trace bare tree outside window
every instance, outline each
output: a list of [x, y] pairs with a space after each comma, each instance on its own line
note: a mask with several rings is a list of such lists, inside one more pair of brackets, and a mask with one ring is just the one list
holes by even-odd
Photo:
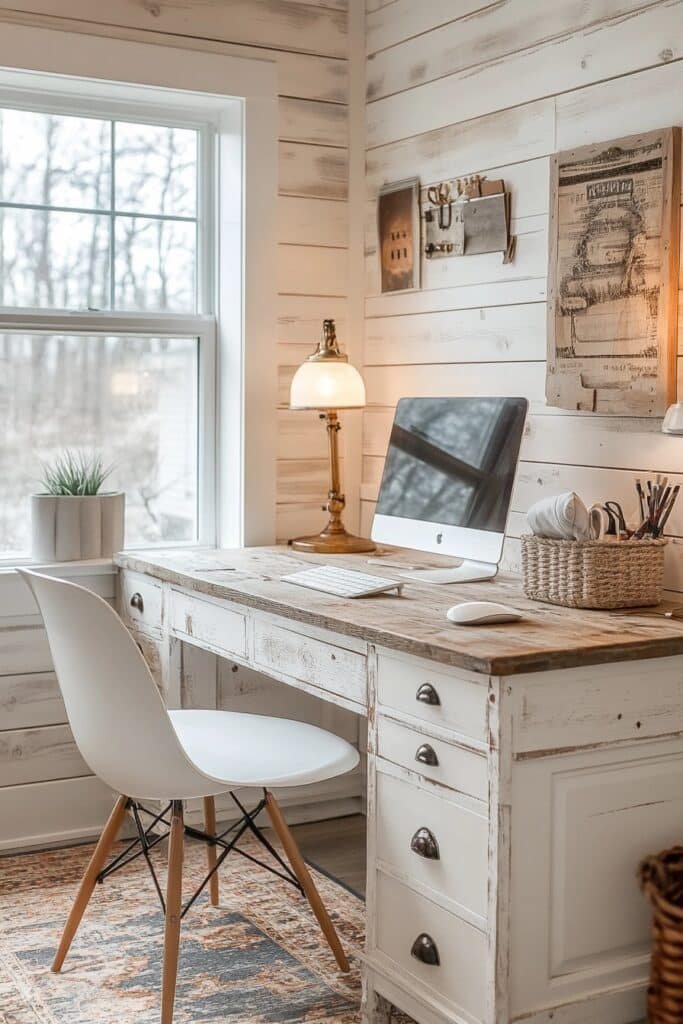
[[[198, 134], [194, 129], [0, 108], [0, 306], [27, 310], [122, 311], [162, 314], [196, 314]], [[44, 331], [0, 333], [0, 554], [28, 551], [28, 494], [37, 489], [41, 464], [68, 446], [98, 450], [115, 468], [110, 484], [127, 492], [127, 543], [193, 541], [197, 535], [198, 469], [197, 459], [199, 338], [115, 333], [110, 329], [86, 334], [49, 330], [49, 316]]]

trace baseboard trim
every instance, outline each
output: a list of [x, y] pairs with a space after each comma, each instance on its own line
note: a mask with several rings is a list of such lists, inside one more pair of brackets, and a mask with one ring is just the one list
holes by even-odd
[[[115, 795], [95, 776], [15, 786], [0, 790], [0, 821], [5, 822], [0, 837], [0, 855], [26, 852], [81, 844], [98, 837], [111, 811]], [[276, 790], [276, 795], [290, 825], [345, 816], [362, 812], [363, 778], [357, 769], [348, 774], [317, 785]], [[227, 793], [216, 798], [217, 820], [227, 825], [240, 818], [241, 814]], [[202, 801], [187, 801], [185, 816], [187, 823], [195, 826], [203, 824]], [[258, 802], [260, 790], [240, 790], [237, 797], [248, 806]], [[270, 825], [264, 812], [257, 820], [260, 825]], [[122, 837], [134, 833], [123, 830]]]
[[112, 809], [115, 794], [94, 775], [80, 778], [19, 785], [0, 790], [0, 853], [13, 853], [69, 845], [98, 836]]

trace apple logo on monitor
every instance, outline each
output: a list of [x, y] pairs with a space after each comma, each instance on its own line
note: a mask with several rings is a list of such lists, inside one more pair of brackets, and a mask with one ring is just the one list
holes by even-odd
[[436, 540], [437, 544], [441, 544], [443, 539], [443, 535], [440, 531], [436, 536]]

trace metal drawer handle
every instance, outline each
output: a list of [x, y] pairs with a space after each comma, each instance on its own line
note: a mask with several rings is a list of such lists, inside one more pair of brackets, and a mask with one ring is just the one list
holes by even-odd
[[139, 592], [135, 592], [132, 596], [130, 600], [130, 605], [141, 613], [144, 611], [144, 604], [142, 596]]
[[427, 933], [421, 933], [415, 940], [411, 949], [411, 955], [415, 958], [428, 965], [440, 965], [440, 959], [437, 947], [433, 939]]
[[438, 694], [434, 687], [429, 683], [423, 683], [418, 689], [416, 695], [416, 700], [425, 704], [433, 706], [439, 706], [441, 702]]
[[439, 765], [438, 757], [433, 747], [429, 744], [426, 743], [419, 746], [415, 754], [415, 760], [420, 763], [433, 767]]
[[428, 827], [421, 827], [416, 831], [411, 840], [410, 845], [411, 851], [426, 859], [440, 860], [440, 853], [438, 843], [434, 835]]

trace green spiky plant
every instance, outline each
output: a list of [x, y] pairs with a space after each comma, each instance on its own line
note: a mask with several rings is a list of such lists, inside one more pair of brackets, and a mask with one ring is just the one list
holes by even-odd
[[101, 456], [67, 449], [51, 463], [43, 465], [42, 485], [46, 494], [64, 496], [89, 496], [98, 494], [102, 485], [112, 472], [113, 466], [105, 466]]

